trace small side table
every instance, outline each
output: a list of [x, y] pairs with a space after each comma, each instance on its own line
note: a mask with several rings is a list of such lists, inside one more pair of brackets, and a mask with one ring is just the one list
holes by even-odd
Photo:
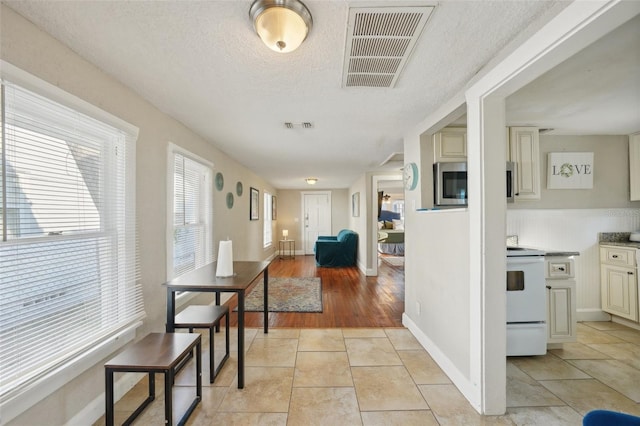
[[[105, 364], [106, 387], [105, 392], [105, 421], [107, 426], [113, 426], [115, 414], [114, 409], [114, 372], [129, 372], [148, 373], [148, 396], [136, 410], [125, 420], [124, 424], [129, 425], [155, 398], [155, 373], [164, 373], [165, 420], [164, 424], [170, 426], [174, 424], [173, 401], [173, 394], [174, 372], [176, 366], [196, 349], [196, 383], [195, 396], [183, 415], [176, 423], [183, 425], [202, 398], [201, 365], [201, 338], [199, 333], [151, 333], [141, 340], [130, 346]], [[188, 399], [184, 402], [188, 403]]]
[[[279, 251], [280, 259], [285, 259], [283, 258], [287, 257], [295, 259], [295, 240], [288, 239], [286, 240], [279, 240]], [[285, 248], [288, 252], [288, 255], [285, 256]]]

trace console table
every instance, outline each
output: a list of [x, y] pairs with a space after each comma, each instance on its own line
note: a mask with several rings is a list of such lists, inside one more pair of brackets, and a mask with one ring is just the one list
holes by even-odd
[[268, 271], [269, 261], [233, 261], [233, 267], [234, 275], [230, 277], [216, 277], [216, 261], [184, 274], [163, 284], [167, 290], [167, 312], [166, 331], [170, 333], [175, 331], [175, 296], [176, 292], [188, 291], [193, 292], [216, 292], [216, 305], [220, 305], [220, 292], [233, 292], [237, 294], [238, 300], [238, 389], [244, 389], [244, 311], [245, 293], [255, 279], [263, 274], [264, 298], [264, 333], [268, 333]]

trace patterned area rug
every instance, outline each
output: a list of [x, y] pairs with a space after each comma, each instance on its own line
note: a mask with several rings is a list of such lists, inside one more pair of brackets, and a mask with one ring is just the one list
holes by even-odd
[[404, 267], [404, 257], [398, 256], [399, 257], [385, 256], [380, 258], [382, 259], [381, 260], [386, 263], [392, 266], [400, 267]]
[[[269, 296], [268, 300], [270, 312], [323, 312], [322, 295], [322, 288], [321, 279], [317, 277], [293, 278], [270, 277], [268, 285]], [[250, 312], [263, 311], [263, 287], [261, 283], [258, 283], [245, 299], [245, 311]]]

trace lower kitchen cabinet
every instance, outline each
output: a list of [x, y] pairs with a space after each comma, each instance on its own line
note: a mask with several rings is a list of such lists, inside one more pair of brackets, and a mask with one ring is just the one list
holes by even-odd
[[602, 310], [620, 317], [637, 322], [639, 318], [638, 315], [638, 288], [637, 265], [637, 250], [633, 248], [626, 248], [618, 246], [612, 246], [600, 245], [601, 288]]
[[601, 264], [601, 269], [602, 309], [607, 312], [633, 321], [638, 321], [638, 306], [637, 283], [634, 269], [616, 266]]
[[545, 274], [547, 293], [547, 343], [560, 343], [575, 342], [577, 337], [576, 292], [576, 286], [574, 270], [574, 260], [572, 256], [549, 256], [545, 258]]
[[547, 326], [548, 330], [547, 343], [560, 343], [576, 341], [577, 336], [576, 331], [576, 284], [574, 280], [568, 280], [546, 280], [547, 292]]

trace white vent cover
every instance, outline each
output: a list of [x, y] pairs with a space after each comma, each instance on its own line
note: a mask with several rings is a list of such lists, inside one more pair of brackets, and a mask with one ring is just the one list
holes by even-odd
[[349, 16], [343, 76], [343, 87], [394, 87], [399, 76], [412, 51], [414, 46], [434, 8], [432, 5], [423, 7], [395, 7], [353, 8], [349, 9]]

